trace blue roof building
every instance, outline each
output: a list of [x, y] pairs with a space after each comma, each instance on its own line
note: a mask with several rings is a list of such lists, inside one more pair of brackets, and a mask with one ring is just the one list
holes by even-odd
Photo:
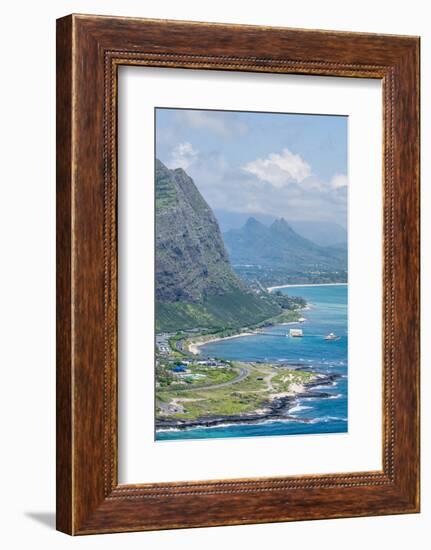
[[174, 372], [185, 372], [187, 368], [186, 365], [181, 364], [173, 367], [172, 370]]

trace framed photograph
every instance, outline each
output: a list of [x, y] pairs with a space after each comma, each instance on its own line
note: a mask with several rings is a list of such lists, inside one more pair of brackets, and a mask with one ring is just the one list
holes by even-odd
[[70, 535], [419, 512], [419, 37], [77, 15], [57, 20], [57, 528]]

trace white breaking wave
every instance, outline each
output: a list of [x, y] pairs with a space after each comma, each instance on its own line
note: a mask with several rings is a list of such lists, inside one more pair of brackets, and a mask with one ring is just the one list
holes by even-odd
[[328, 423], [334, 421], [347, 422], [347, 418], [342, 417], [326, 416], [322, 416], [324, 417], [320, 417], [312, 419], [311, 419], [309, 423], [313, 424], [320, 423]]
[[295, 406], [289, 410], [289, 414], [295, 412], [299, 412], [305, 410], [312, 409], [312, 407], [299, 404]]
[[337, 382], [334, 381], [329, 383], [320, 385], [316, 386], [318, 385], [312, 387], [312, 390], [328, 389], [329, 387], [333, 387], [337, 385]]

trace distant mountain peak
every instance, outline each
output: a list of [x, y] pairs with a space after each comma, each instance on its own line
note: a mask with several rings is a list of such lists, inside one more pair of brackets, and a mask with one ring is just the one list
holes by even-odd
[[[347, 242], [347, 231], [345, 227], [334, 221], [320, 220], [316, 219], [306, 220], [291, 219], [289, 218], [287, 222], [293, 230], [301, 236], [321, 246], [340, 245], [338, 244]], [[232, 229], [241, 229], [251, 216], [268, 228], [280, 216], [276, 216], [254, 212], [235, 212], [222, 209], [215, 209], [214, 211], [222, 231], [226, 232]], [[296, 215], [300, 214], [297, 211]]]
[[282, 217], [277, 219], [271, 224], [270, 228], [271, 230], [287, 232], [287, 231], [291, 233], [295, 233], [294, 231], [287, 221]]
[[277, 225], [290, 227], [290, 226], [287, 221], [286, 221], [284, 217], [280, 217], [275, 220], [274, 221], [272, 225]]
[[245, 224], [246, 227], [251, 228], [256, 227], [260, 227], [264, 225], [256, 219], [256, 218], [252, 216], [248, 218]]
[[294, 271], [324, 271], [345, 270], [347, 264], [345, 251], [335, 248], [326, 248], [318, 245], [298, 234], [283, 217], [274, 220], [269, 227], [250, 217], [241, 229], [234, 229], [224, 233], [223, 237], [232, 262], [238, 265], [245, 264], [276, 267]]

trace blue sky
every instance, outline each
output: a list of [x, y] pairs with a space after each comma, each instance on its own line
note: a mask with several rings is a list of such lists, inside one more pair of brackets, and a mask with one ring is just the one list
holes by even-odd
[[334, 221], [347, 226], [347, 117], [326, 115], [311, 115], [168, 109], [156, 109], [156, 156], [170, 168], [182, 167], [194, 180], [198, 188], [212, 208], [242, 213], [265, 214], [290, 220]]

